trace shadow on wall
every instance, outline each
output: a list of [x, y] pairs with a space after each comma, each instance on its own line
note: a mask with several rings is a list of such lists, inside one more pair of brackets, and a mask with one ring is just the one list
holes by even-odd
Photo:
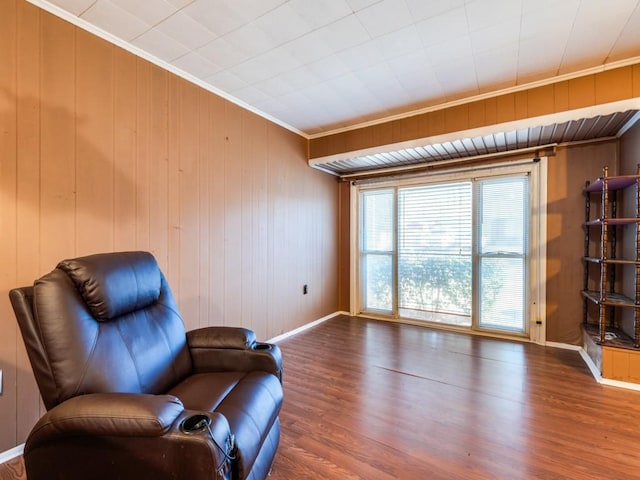
[[[54, 268], [59, 261], [65, 258], [119, 248], [132, 249], [140, 245], [136, 232], [135, 212], [136, 204], [136, 172], [134, 156], [115, 160], [114, 133], [106, 132], [107, 140], [98, 146], [92, 140], [100, 134], [93, 118], [78, 115], [68, 108], [31, 96], [17, 96], [4, 87], [0, 92], [0, 263], [0, 366], [3, 370], [3, 394], [0, 398], [0, 452], [23, 442], [31, 428], [42, 412], [40, 399], [8, 296], [8, 291], [14, 287], [32, 284], [35, 279]], [[120, 132], [128, 137], [131, 154], [135, 153], [135, 128], [128, 132]]]
[[558, 148], [557, 155], [549, 158], [547, 185], [547, 297], [546, 301], [547, 319], [547, 341], [581, 345], [582, 339], [581, 325], [583, 317], [583, 302], [581, 292], [583, 288], [583, 262], [585, 233], [583, 227], [585, 212], [585, 200], [583, 192], [586, 181], [592, 181], [602, 175], [602, 167], [608, 164], [612, 175], [616, 168], [617, 140], [595, 144]]

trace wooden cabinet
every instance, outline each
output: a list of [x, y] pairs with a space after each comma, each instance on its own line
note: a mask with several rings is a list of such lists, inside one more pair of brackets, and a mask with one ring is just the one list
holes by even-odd
[[[640, 215], [639, 165], [636, 175], [608, 176], [608, 167], [603, 167], [603, 176], [585, 185], [585, 220], [583, 307], [583, 321], [585, 332], [597, 345], [640, 350]], [[596, 305], [597, 315], [590, 315], [590, 303]]]

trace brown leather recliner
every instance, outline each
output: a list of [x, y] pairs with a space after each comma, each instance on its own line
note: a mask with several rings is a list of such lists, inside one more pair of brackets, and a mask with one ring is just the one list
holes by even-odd
[[11, 290], [10, 296], [47, 413], [36, 423], [25, 444], [24, 457], [29, 480], [54, 479], [188, 479], [213, 478], [264, 479], [270, 470], [280, 440], [279, 412], [283, 401], [281, 355], [277, 345], [256, 342], [255, 333], [244, 328], [208, 327], [187, 332], [171, 292], [152, 254], [145, 252], [122, 252], [93, 255], [60, 262], [57, 268], [28, 287]]

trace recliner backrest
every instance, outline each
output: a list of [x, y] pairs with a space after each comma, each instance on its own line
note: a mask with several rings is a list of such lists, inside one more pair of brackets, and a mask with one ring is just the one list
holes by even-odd
[[[33, 288], [33, 315], [19, 314], [19, 322], [34, 322], [32, 327], [20, 325], [22, 333], [37, 338], [24, 339], [45, 406], [49, 409], [67, 399], [81, 394], [111, 392], [148, 393], [156, 394], [165, 392], [189, 374], [192, 368], [183, 322], [169, 287], [153, 256], [147, 252], [120, 252], [94, 255], [60, 262], [55, 270], [36, 281]], [[20, 301], [12, 296], [14, 309]]]

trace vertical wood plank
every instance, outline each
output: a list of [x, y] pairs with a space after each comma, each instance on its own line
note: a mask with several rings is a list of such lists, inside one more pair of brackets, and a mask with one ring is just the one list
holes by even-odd
[[565, 111], [569, 109], [569, 82], [567, 81], [557, 83], [553, 84], [554, 96], [554, 111], [557, 112]]
[[595, 79], [595, 103], [598, 104], [608, 103], [633, 97], [633, 71], [631, 66], [608, 70], [594, 75]]
[[222, 324], [224, 320], [225, 308], [225, 274], [226, 270], [225, 239], [226, 235], [225, 224], [226, 205], [225, 194], [225, 160], [224, 151], [226, 143], [225, 134], [226, 130], [225, 111], [225, 101], [219, 97], [211, 96], [208, 100], [208, 127], [212, 150], [211, 165], [209, 172], [209, 194], [210, 216], [209, 221], [210, 231], [209, 235], [210, 241], [210, 273], [209, 314], [208, 323], [211, 325]]
[[137, 61], [135, 56], [123, 50], [118, 48], [113, 49], [114, 93], [114, 139], [113, 154], [114, 172], [113, 195], [114, 203], [113, 208], [114, 248], [117, 252], [137, 249], [136, 235], [137, 231], [136, 217], [137, 209], [136, 169], [137, 139], [136, 133], [137, 125], [136, 96], [137, 92], [136, 77]]
[[[151, 104], [148, 115], [150, 119], [150, 133], [147, 149], [149, 155], [148, 160], [140, 159], [139, 173], [148, 171], [149, 185], [149, 247], [156, 257], [164, 273], [169, 275], [169, 240], [174, 231], [174, 227], [169, 222], [169, 138], [169, 74], [158, 67], [152, 66], [150, 73], [150, 98]], [[140, 84], [140, 88], [144, 88], [144, 84]]]
[[633, 97], [640, 97], [640, 64], [636, 64], [632, 66], [632, 93]]
[[[374, 124], [367, 129], [371, 131], [369, 143], [364, 144], [365, 147], [371, 147], [376, 145], [385, 144], [389, 144], [393, 142], [393, 132], [392, 125], [388, 123], [383, 123], [379, 124]], [[358, 130], [349, 132], [355, 135]]]
[[283, 313], [284, 305], [276, 300], [281, 294], [281, 289], [285, 280], [284, 269], [280, 261], [282, 254], [282, 246], [285, 241], [285, 214], [280, 198], [287, 187], [284, 176], [285, 172], [280, 168], [279, 161], [282, 155], [275, 126], [270, 125], [268, 131], [267, 169], [269, 173], [268, 180], [269, 197], [268, 208], [269, 227], [268, 234], [268, 268], [269, 274], [268, 293], [269, 303], [266, 317], [267, 329], [273, 336], [281, 334], [280, 324]]
[[[252, 193], [257, 181], [253, 167], [253, 162], [255, 158], [255, 139], [252, 134], [255, 127], [255, 116], [248, 112], [242, 112], [241, 129], [242, 144], [240, 157], [238, 158], [242, 184], [241, 195], [241, 260], [239, 272], [241, 279], [241, 288], [242, 294], [248, 296], [253, 294], [253, 263], [252, 250], [254, 246], [253, 217], [252, 213], [253, 205]], [[252, 328], [255, 313], [253, 301], [243, 301], [241, 305], [241, 324], [247, 328]]]
[[236, 324], [242, 320], [242, 306], [243, 299], [241, 270], [242, 264], [242, 200], [243, 182], [241, 165], [242, 145], [242, 111], [236, 106], [226, 101], [224, 115], [225, 137], [224, 152], [224, 174], [225, 178], [224, 191], [225, 206], [224, 229], [225, 234], [224, 239], [225, 272], [224, 281], [225, 300], [224, 325]]
[[338, 184], [338, 246], [338, 281], [337, 285], [338, 291], [338, 311], [348, 311], [350, 307], [350, 208], [350, 186], [348, 182], [342, 182]]
[[69, 24], [51, 15], [41, 13], [41, 83], [40, 87], [41, 113], [40, 158], [41, 175], [40, 196], [40, 272], [50, 271], [62, 259], [71, 257], [75, 254], [76, 154], [75, 148], [76, 130], [75, 92], [76, 88], [75, 69], [75, 29]]
[[264, 339], [268, 338], [267, 326], [263, 320], [269, 303], [268, 290], [268, 227], [269, 223], [268, 212], [268, 177], [267, 160], [264, 150], [268, 137], [267, 120], [254, 117], [255, 121], [251, 123], [251, 131], [244, 134], [252, 137], [252, 146], [251, 169], [254, 180], [251, 192], [253, 244], [250, 255], [253, 273], [251, 286], [253, 322], [252, 327], [259, 338]]
[[528, 90], [527, 104], [528, 116], [533, 117], [553, 113], [554, 111], [554, 85], [547, 85]]
[[348, 151], [367, 147], [375, 144], [380, 140], [384, 140], [384, 135], [380, 132], [374, 132], [373, 128], [363, 128], [359, 129], [353, 130], [339, 134], [341, 146]]
[[419, 138], [419, 123], [417, 114], [412, 116], [397, 120], [391, 122], [392, 134], [392, 142], [399, 142]]
[[0, 423], [3, 427], [0, 431], [0, 452], [16, 445], [17, 421], [16, 409], [17, 395], [16, 387], [17, 375], [17, 362], [16, 345], [18, 332], [9, 302], [8, 290], [16, 286], [17, 261], [15, 244], [16, 240], [17, 206], [17, 127], [15, 122], [18, 105], [16, 94], [17, 46], [17, 18], [16, 1], [12, 0], [4, 3], [0, 17], [0, 92], [0, 266], [0, 313], [4, 319], [0, 333], [0, 363], [4, 368], [4, 394], [0, 398]]
[[[40, 276], [38, 255], [40, 240], [39, 218], [40, 194], [40, 63], [40, 10], [25, 2], [19, 2], [17, 12], [17, 130], [17, 233], [16, 252], [17, 260], [16, 285], [29, 285]], [[17, 389], [17, 415], [20, 420], [17, 424], [17, 442], [24, 442], [30, 430], [30, 425], [34, 424], [40, 416], [39, 393], [33, 374], [29, 368], [18, 368], [16, 381]], [[22, 338], [18, 334], [17, 349], [17, 366], [28, 366], [29, 362]]]
[[209, 118], [210, 105], [208, 101], [209, 95], [205, 90], [198, 90], [198, 107], [197, 111], [198, 117], [198, 180], [197, 178], [199, 220], [198, 227], [198, 267], [199, 271], [198, 282], [198, 310], [199, 316], [197, 326], [202, 327], [208, 326], [210, 315], [210, 300], [209, 296], [211, 272], [211, 249], [210, 238], [211, 228], [210, 221], [211, 217], [210, 210], [210, 186], [209, 179], [211, 174], [213, 151], [213, 140], [211, 134]]
[[469, 128], [475, 128], [480, 127], [486, 125], [485, 118], [485, 110], [486, 106], [485, 102], [481, 101], [469, 103]]
[[496, 96], [488, 99], [484, 100], [485, 106], [485, 119], [487, 125], [492, 125], [498, 123], [497, 105], [497, 101]]
[[444, 111], [439, 110], [437, 111], [427, 113], [428, 129], [428, 136], [437, 135], [446, 132], [445, 117]]
[[316, 138], [310, 141], [309, 150], [309, 158], [317, 158], [329, 155], [329, 136], [322, 137]]
[[469, 129], [469, 108], [467, 104], [463, 104], [452, 107], [445, 110], [445, 132], [455, 132], [461, 130]]
[[198, 149], [199, 117], [198, 113], [199, 105], [198, 87], [182, 81], [180, 89], [178, 133], [179, 148], [178, 169], [176, 179], [179, 189], [178, 195], [179, 215], [179, 262], [180, 268], [179, 277], [181, 297], [180, 306], [187, 329], [193, 329], [199, 327], [199, 301], [198, 296], [199, 288], [198, 284], [200, 263], [199, 256], [198, 224], [201, 220], [199, 210], [199, 174]]
[[[136, 58], [135, 67], [135, 117], [136, 121], [135, 132], [135, 149], [134, 168], [130, 165], [128, 170], [134, 170], [135, 186], [134, 211], [135, 221], [135, 248], [151, 252], [158, 257], [157, 253], [151, 248], [150, 229], [150, 174], [152, 159], [152, 146], [154, 141], [164, 143], [161, 136], [154, 138], [152, 128], [152, 119], [153, 105], [152, 101], [153, 87], [151, 71], [152, 67], [150, 63]], [[159, 121], [167, 120], [158, 112], [160, 116]], [[160, 163], [162, 159], [155, 159]], [[163, 260], [158, 258], [159, 263]]]
[[212, 157], [211, 155], [208, 181], [209, 187], [209, 233], [210, 241], [209, 246], [210, 250], [209, 267], [210, 274], [209, 295], [209, 324], [222, 324], [224, 317], [225, 305], [224, 282], [225, 266], [226, 260], [224, 255], [225, 221], [225, 201], [224, 197], [225, 177], [225, 162], [223, 153], [225, 146], [224, 114], [226, 101], [218, 97], [209, 97], [207, 101], [208, 130], [211, 141]]
[[496, 119], [497, 123], [508, 122], [514, 120], [515, 116], [515, 94], [507, 94], [496, 97]]
[[575, 109], [593, 105], [595, 102], [595, 75], [587, 75], [587, 76], [575, 78], [568, 81], [568, 109]]
[[114, 220], [114, 106], [113, 83], [113, 62], [112, 55], [115, 48], [104, 41], [78, 28], [76, 45], [77, 51], [76, 74], [77, 78], [76, 99], [77, 136], [76, 141], [77, 162], [76, 167], [76, 255], [82, 255], [112, 251], [114, 244], [113, 224]]
[[[334, 135], [329, 136], [327, 140], [328, 144], [328, 153], [329, 155], [340, 152], [348, 151], [346, 133], [339, 133]], [[354, 135], [361, 136], [365, 136], [371, 132], [347, 132], [354, 136]]]
[[524, 119], [528, 117], [528, 91], [521, 91], [514, 94], [515, 105], [514, 106], [514, 119], [519, 120]]
[[167, 184], [168, 204], [168, 250], [167, 277], [175, 295], [179, 301], [181, 297], [180, 284], [180, 209], [179, 200], [180, 191], [179, 176], [180, 146], [180, 106], [182, 81], [171, 73], [168, 77], [168, 171]]

